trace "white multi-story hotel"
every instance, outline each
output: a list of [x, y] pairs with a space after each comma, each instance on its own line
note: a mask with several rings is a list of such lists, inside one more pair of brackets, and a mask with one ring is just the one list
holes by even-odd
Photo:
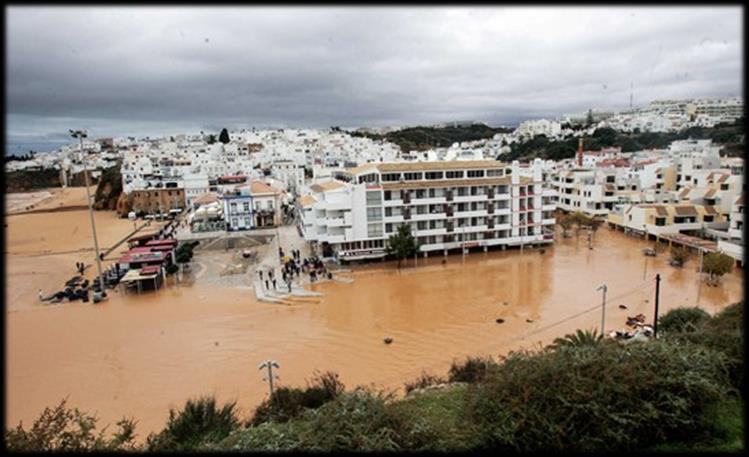
[[300, 198], [301, 230], [305, 239], [316, 247], [323, 256], [335, 256], [342, 260], [353, 260], [385, 257], [388, 238], [395, 233], [401, 224], [408, 224], [419, 245], [419, 251], [425, 256], [433, 252], [446, 254], [449, 250], [482, 247], [551, 243], [553, 239], [554, 211], [553, 190], [543, 188], [541, 159], [536, 159], [530, 168], [522, 169], [516, 160], [511, 165], [493, 160], [373, 163], [334, 173], [335, 180], [311, 185], [311, 193]]

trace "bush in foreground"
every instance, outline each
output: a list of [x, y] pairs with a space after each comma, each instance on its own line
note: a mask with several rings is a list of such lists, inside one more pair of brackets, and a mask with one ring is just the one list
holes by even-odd
[[703, 309], [695, 307], [681, 307], [672, 310], [658, 318], [658, 329], [664, 332], [683, 331], [692, 331], [698, 328], [701, 324], [710, 319], [711, 316]]
[[161, 432], [149, 435], [147, 439], [147, 447], [149, 451], [182, 451], [195, 450], [208, 443], [218, 442], [227, 436], [240, 425], [236, 413], [236, 402], [230, 402], [219, 408], [214, 397], [200, 397], [202, 398], [188, 400], [181, 411], [170, 410], [167, 425]]
[[687, 438], [703, 428], [700, 418], [705, 410], [726, 398], [728, 382], [725, 372], [725, 357], [720, 353], [697, 345], [658, 341], [622, 346], [610, 340], [595, 346], [563, 348], [535, 353], [513, 353], [481, 383], [472, 388], [469, 397], [469, 415], [477, 423], [485, 446], [515, 451], [559, 450], [586, 451], [619, 451], [637, 449], [660, 442]]
[[76, 408], [71, 409], [66, 406], [67, 400], [63, 399], [59, 405], [53, 408], [45, 408], [29, 430], [24, 429], [22, 422], [14, 429], [5, 430], [5, 440], [8, 450], [17, 452], [40, 451], [65, 451], [69, 452], [94, 451], [119, 451], [136, 450], [135, 439], [135, 424], [133, 420], [124, 418], [117, 423], [118, 431], [110, 438], [105, 438], [104, 434], [107, 427], [95, 434], [98, 419]]
[[726, 364], [731, 386], [741, 393], [744, 379], [744, 363], [743, 302], [739, 302], [729, 306], [711, 318], [704, 320], [698, 325], [688, 331], [671, 332], [664, 335], [668, 340], [693, 343], [719, 352], [726, 357]]
[[418, 437], [412, 437], [408, 444], [403, 441], [410, 431], [405, 416], [396, 414], [387, 404], [393, 399], [390, 395], [372, 392], [359, 388], [341, 395], [317, 410], [308, 411], [305, 415], [305, 426], [299, 433], [299, 445], [302, 450], [314, 452], [358, 451], [396, 451], [418, 446]]
[[404, 386], [406, 394], [418, 389], [423, 389], [428, 387], [445, 383], [447, 381], [442, 377], [438, 376], [429, 374], [424, 370], [421, 375], [415, 380], [410, 382], [407, 382]]
[[257, 407], [253, 416], [247, 425], [258, 425], [271, 420], [278, 422], [284, 422], [299, 416], [307, 409], [315, 409], [334, 399], [345, 390], [345, 386], [339, 379], [337, 374], [333, 372], [326, 372], [313, 377], [305, 389], [283, 386], [275, 389], [271, 396]]
[[453, 361], [448, 374], [449, 382], [459, 382], [474, 383], [483, 380], [491, 368], [496, 366], [497, 364], [491, 357], [467, 357], [465, 361], [461, 363]]

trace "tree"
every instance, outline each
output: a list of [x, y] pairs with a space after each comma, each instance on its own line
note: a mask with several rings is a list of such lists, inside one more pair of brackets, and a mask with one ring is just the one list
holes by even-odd
[[209, 134], [207, 140], [206, 140], [208, 144], [214, 144], [216, 141], [216, 136], [213, 134]]
[[673, 246], [670, 251], [671, 261], [671, 266], [681, 267], [688, 259], [690, 255], [688, 249], [683, 247]]
[[416, 255], [418, 248], [418, 243], [411, 233], [410, 225], [406, 224], [401, 224], [398, 228], [397, 233], [391, 235], [388, 241], [387, 254], [395, 256], [398, 261], [397, 267], [400, 268], [402, 260]]
[[554, 340], [550, 348], [573, 347], [594, 346], [603, 340], [603, 335], [598, 334], [596, 330], [582, 330], [578, 329], [574, 334], [567, 334], [563, 337], [559, 337]]
[[725, 254], [718, 252], [712, 252], [705, 255], [703, 259], [703, 271], [709, 274], [709, 282], [717, 285], [717, 284], [722, 276], [732, 271], [734, 263], [733, 258]]
[[592, 125], [593, 125], [594, 121], [592, 111], [592, 109], [589, 109], [586, 119], [586, 126], [588, 127]]
[[220, 133], [218, 139], [221, 143], [225, 144], [229, 144], [230, 140], [229, 134], [226, 128], [223, 128]]

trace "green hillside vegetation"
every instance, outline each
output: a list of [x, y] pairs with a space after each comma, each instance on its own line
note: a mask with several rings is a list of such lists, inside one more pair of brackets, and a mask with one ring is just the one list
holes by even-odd
[[[659, 321], [665, 326], [658, 340], [627, 344], [570, 334], [562, 339], [566, 344], [553, 344], [537, 351], [515, 351], [503, 358], [472, 358], [455, 362], [445, 377], [423, 374], [403, 399], [388, 392], [359, 387], [346, 391], [332, 373], [316, 377], [305, 389], [287, 388], [287, 392], [270, 398], [249, 421], [241, 421], [232, 402], [222, 407], [206, 399], [188, 404], [181, 412], [171, 411], [166, 429], [150, 436], [140, 450], [181, 451], [293, 451], [314, 452], [357, 451], [530, 451], [667, 452], [712, 451], [740, 453], [743, 449], [743, 302], [734, 304], [712, 317], [691, 309], [677, 309], [665, 314]], [[50, 449], [50, 437], [40, 424], [27, 431], [20, 426], [5, 433], [10, 450]], [[98, 449], [132, 449], [130, 422], [120, 421], [121, 429], [112, 439], [98, 438], [89, 430], [87, 442], [98, 443]]]
[[[609, 147], [621, 147], [623, 152], [631, 152], [649, 149], [660, 149], [667, 148], [671, 142], [676, 140], [693, 139], [711, 139], [714, 143], [723, 146], [721, 155], [739, 157], [743, 156], [744, 148], [744, 130], [743, 117], [730, 124], [720, 124], [712, 128], [692, 127], [680, 132], [661, 133], [647, 132], [623, 133], [607, 127], [598, 129], [590, 136], [586, 136], [584, 142], [584, 150], [598, 150]], [[511, 151], [500, 156], [501, 160], [507, 161], [516, 160], [526, 160], [537, 158], [558, 160], [574, 157], [578, 147], [579, 138], [571, 136], [559, 141], [553, 141], [543, 135], [538, 135], [523, 143], [514, 143], [510, 145]]]
[[5, 193], [22, 192], [26, 192], [53, 187], [61, 187], [60, 176], [60, 171], [56, 169], [43, 169], [39, 170], [22, 170], [5, 173]]
[[411, 127], [381, 135], [357, 132], [350, 132], [352, 136], [367, 137], [376, 140], [386, 140], [399, 146], [404, 153], [414, 150], [420, 151], [438, 147], [448, 147], [457, 142], [472, 141], [491, 138], [498, 133], [510, 133], [512, 129], [501, 127], [494, 128], [483, 124], [473, 124], [466, 126], [428, 127]]

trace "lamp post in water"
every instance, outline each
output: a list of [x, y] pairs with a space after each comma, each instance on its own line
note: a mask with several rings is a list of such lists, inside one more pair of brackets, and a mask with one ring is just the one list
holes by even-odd
[[597, 290], [602, 290], [603, 294], [602, 295], [602, 307], [601, 328], [601, 337], [603, 337], [605, 329], [605, 309], [606, 301], [607, 285], [604, 283], [595, 290], [599, 291]]
[[259, 365], [258, 368], [260, 370], [267, 368], [268, 372], [267, 377], [263, 379], [266, 380], [270, 383], [269, 384], [270, 395], [272, 399], [273, 391], [273, 379], [279, 378], [273, 374], [273, 368], [280, 368], [277, 362], [271, 360], [267, 360]]
[[83, 157], [83, 149], [82, 140], [87, 137], [87, 132], [84, 130], [72, 130], [71, 128], [70, 133], [73, 138], [78, 138], [80, 147], [81, 159], [83, 161], [84, 169], [84, 175], [87, 198], [88, 207], [92, 229], [95, 248], [95, 252], [98, 272], [98, 283], [102, 296], [106, 296], [105, 288], [103, 282], [103, 278], [101, 264], [101, 258], [99, 252], [98, 242], [97, 238], [91, 198], [89, 187], [88, 170], [87, 162]]

